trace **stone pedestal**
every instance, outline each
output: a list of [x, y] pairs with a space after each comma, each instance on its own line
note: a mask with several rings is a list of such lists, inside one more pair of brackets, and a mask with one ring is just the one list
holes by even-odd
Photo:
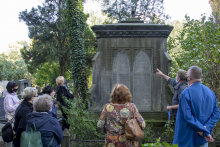
[[156, 69], [159, 68], [166, 74], [168, 74], [171, 63], [171, 59], [167, 51], [167, 38], [173, 28], [172, 26], [140, 23], [117, 23], [119, 24], [97, 25], [92, 27], [92, 29], [95, 33], [98, 40], [98, 51], [93, 60], [93, 85], [90, 91], [92, 98], [95, 103], [95, 106], [91, 101], [90, 106], [91, 111], [101, 112], [105, 104], [109, 102], [111, 91], [115, 83], [120, 83], [125, 84], [131, 92], [133, 97], [133, 103], [135, 103], [140, 112], [162, 112], [166, 111], [167, 99], [172, 98], [168, 90], [167, 82], [160, 76], [156, 74]]
[[70, 147], [70, 133], [68, 129], [64, 129], [63, 134], [63, 139], [61, 143], [61, 147]]
[[31, 87], [31, 81], [24, 79], [22, 79], [18, 81], [18, 90], [17, 94], [19, 99], [23, 98], [22, 97], [23, 90], [27, 87]]

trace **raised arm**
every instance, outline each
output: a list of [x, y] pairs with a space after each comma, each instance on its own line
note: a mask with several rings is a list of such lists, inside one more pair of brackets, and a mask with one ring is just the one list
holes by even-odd
[[159, 71], [155, 73], [162, 76], [168, 81], [170, 78], [170, 77], [166, 75], [158, 69], [156, 70]]

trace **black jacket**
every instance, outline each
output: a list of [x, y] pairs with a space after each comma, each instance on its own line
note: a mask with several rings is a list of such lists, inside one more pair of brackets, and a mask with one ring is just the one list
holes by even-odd
[[63, 106], [68, 107], [68, 106], [65, 102], [63, 98], [64, 97], [66, 97], [68, 99], [73, 99], [74, 98], [73, 94], [71, 94], [67, 88], [63, 86], [58, 86], [56, 90], [57, 90], [56, 94], [57, 92], [57, 101]]
[[[23, 100], [21, 104], [18, 107], [15, 112], [15, 120], [13, 129], [16, 133], [16, 140], [20, 141], [18, 140], [20, 140], [20, 136], [22, 132], [26, 130], [26, 115], [30, 113], [32, 113], [33, 109], [33, 105], [29, 102], [25, 100]], [[17, 147], [17, 146], [19, 147], [20, 146], [20, 142], [15, 143], [18, 145], [13, 144]]]

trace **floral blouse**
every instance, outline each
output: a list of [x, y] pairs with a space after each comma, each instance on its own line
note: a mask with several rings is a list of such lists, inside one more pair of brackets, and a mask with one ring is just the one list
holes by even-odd
[[106, 104], [102, 112], [99, 120], [97, 124], [97, 128], [103, 132], [107, 133], [106, 134], [105, 143], [105, 147], [139, 147], [139, 143], [140, 142], [136, 141], [127, 140], [125, 134], [125, 125], [126, 121], [130, 118], [133, 118], [134, 114], [136, 115], [138, 124], [142, 130], [145, 128], [145, 122], [135, 105], [136, 104], [131, 103], [121, 104], [115, 104], [110, 103]]

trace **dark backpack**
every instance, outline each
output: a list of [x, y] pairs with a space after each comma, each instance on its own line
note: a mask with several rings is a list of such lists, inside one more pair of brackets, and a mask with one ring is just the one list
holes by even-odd
[[6, 143], [13, 141], [13, 131], [12, 126], [10, 122], [7, 122], [5, 126], [1, 129], [2, 135], [2, 139], [5, 141], [3, 142], [8, 142]]

